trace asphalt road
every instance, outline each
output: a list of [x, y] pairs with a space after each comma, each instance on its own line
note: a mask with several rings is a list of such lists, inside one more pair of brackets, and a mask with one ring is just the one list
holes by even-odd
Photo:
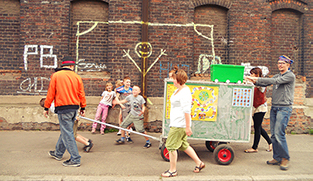
[[[291, 158], [290, 167], [288, 171], [281, 171], [278, 166], [271, 166], [266, 164], [266, 161], [272, 159], [272, 152], [266, 152], [267, 145], [264, 139], [261, 139], [258, 153], [244, 153], [244, 150], [251, 147], [253, 138], [251, 134], [250, 143], [229, 143], [235, 152], [235, 157], [233, 161], [230, 165], [225, 166], [217, 164], [213, 157], [213, 153], [207, 150], [204, 141], [189, 140], [191, 145], [207, 166], [198, 174], [192, 172], [196, 164], [183, 152], [179, 152], [178, 165], [177, 163], [178, 176], [173, 178], [163, 178], [159, 175], [169, 168], [169, 162], [164, 161], [161, 156], [159, 148], [159, 142], [151, 139], [152, 147], [148, 149], [142, 148], [146, 140], [141, 136], [132, 134], [133, 144], [115, 145], [114, 141], [118, 138], [115, 133], [108, 133], [104, 135], [96, 134], [92, 134], [89, 132], [78, 132], [82, 135], [93, 140], [95, 145], [89, 153], [82, 152], [83, 144], [77, 143], [82, 158], [80, 167], [66, 167], [62, 166], [62, 162], [69, 159], [69, 153], [65, 154], [62, 161], [55, 160], [48, 155], [49, 149], [53, 151], [59, 135], [59, 131], [0, 131], [0, 180], [55, 180], [59, 181], [72, 180], [252, 180], [282, 180], [286, 181], [291, 180], [313, 180], [313, 136], [307, 135], [287, 135], [287, 139]], [[161, 134], [155, 133], [148, 133], [151, 135], [159, 138]]]

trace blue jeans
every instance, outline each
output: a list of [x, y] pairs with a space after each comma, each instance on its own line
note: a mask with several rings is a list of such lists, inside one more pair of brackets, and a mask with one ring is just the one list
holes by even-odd
[[80, 159], [81, 157], [79, 154], [76, 142], [74, 137], [73, 128], [74, 122], [76, 119], [77, 112], [76, 111], [72, 111], [72, 112], [62, 114], [58, 114], [58, 116], [60, 127], [61, 134], [56, 145], [56, 150], [55, 154], [59, 157], [62, 157], [66, 150], [71, 154], [70, 160], [75, 163], [80, 163]]
[[288, 161], [290, 158], [287, 143], [285, 135], [285, 130], [289, 121], [292, 110], [292, 108], [290, 107], [276, 107], [272, 106], [270, 113], [270, 124], [271, 138], [273, 146], [273, 158], [279, 162], [283, 159], [281, 158], [286, 158]]

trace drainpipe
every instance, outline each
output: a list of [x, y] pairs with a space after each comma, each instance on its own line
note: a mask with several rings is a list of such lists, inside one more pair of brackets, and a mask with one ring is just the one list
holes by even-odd
[[[141, 41], [144, 42], [148, 42], [148, 31], [149, 13], [149, 0], [142, 0], [142, 22], [143, 20], [142, 27], [142, 32]], [[145, 99], [147, 98], [147, 88], [146, 73], [148, 65], [148, 57], [142, 57], [142, 69], [141, 67], [142, 73], [142, 94]]]

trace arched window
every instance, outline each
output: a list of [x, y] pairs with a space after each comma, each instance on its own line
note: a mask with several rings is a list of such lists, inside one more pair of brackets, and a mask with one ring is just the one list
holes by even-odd
[[0, 14], [1, 18], [0, 29], [1, 34], [0, 39], [0, 49], [1, 63], [0, 70], [19, 70], [21, 66], [22, 67], [23, 67], [21, 59], [21, 53], [19, 53], [20, 31], [20, 1], [18, 0], [8, 0], [4, 1], [0, 1]]
[[108, 38], [108, 26], [109, 4], [105, 2], [97, 0], [81, 0], [77, 1], [71, 1], [70, 18], [71, 26], [70, 49], [70, 55], [76, 58], [84, 65], [90, 65], [88, 66], [78, 66], [79, 70], [77, 71], [104, 71], [107, 60]]
[[[194, 19], [194, 23], [196, 24], [213, 25], [213, 37], [211, 34], [211, 28], [206, 26], [197, 26], [196, 28], [197, 30], [194, 35], [194, 65], [196, 69], [196, 72], [201, 73], [208, 72], [209, 68], [204, 65], [212, 64], [215, 59], [216, 63], [220, 63], [220, 61], [225, 64], [227, 57], [227, 53], [228, 31], [228, 22], [227, 15], [228, 9], [220, 6], [214, 5], [204, 5], [195, 8]], [[212, 41], [200, 35], [201, 34], [207, 37], [212, 38]]]
[[[272, 58], [271, 65], [277, 67], [276, 62], [277, 64], [278, 56], [285, 55], [289, 57], [294, 60], [294, 64], [292, 65], [292, 69], [296, 74], [303, 75], [303, 63], [302, 65], [303, 59], [303, 26], [302, 13], [291, 9], [281, 9], [272, 12], [271, 31], [271, 60]], [[278, 69], [271, 69], [273, 70], [272, 74], [278, 73]]]

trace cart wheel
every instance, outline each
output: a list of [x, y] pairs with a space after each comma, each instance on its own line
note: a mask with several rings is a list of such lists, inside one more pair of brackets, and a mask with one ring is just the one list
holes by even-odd
[[212, 152], [213, 152], [218, 145], [218, 142], [216, 141], [206, 141], [205, 144], [208, 150]]
[[219, 164], [222, 165], [228, 165], [233, 161], [234, 157], [234, 153], [233, 149], [229, 146], [225, 144], [224, 144], [217, 146], [214, 151], [213, 153], [215, 161]]
[[168, 162], [170, 161], [169, 158], [169, 152], [165, 146], [165, 145], [164, 143], [161, 147], [161, 155], [164, 160]]
[[[170, 161], [169, 156], [169, 152], [165, 146], [165, 143], [163, 143], [160, 149], [161, 149], [161, 155], [164, 160], [168, 162]], [[177, 149], [176, 152], [177, 150], [177, 159], [179, 157], [179, 153]]]

